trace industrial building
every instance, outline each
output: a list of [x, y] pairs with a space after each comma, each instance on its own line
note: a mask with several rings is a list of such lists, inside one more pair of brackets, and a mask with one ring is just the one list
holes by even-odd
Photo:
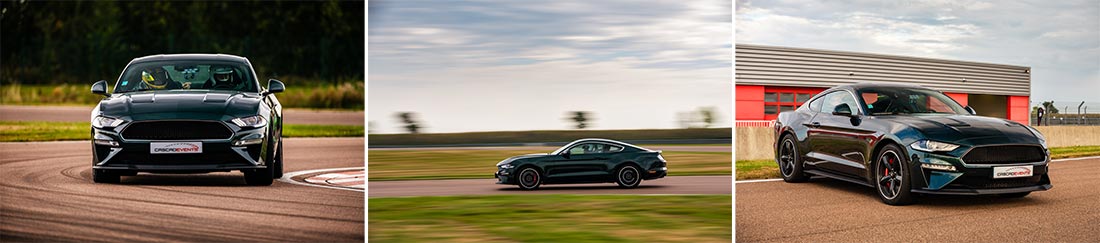
[[814, 95], [829, 88], [841, 85], [866, 82], [883, 82], [915, 84], [941, 91], [965, 106], [969, 105], [977, 111], [978, 115], [1005, 118], [1025, 124], [1029, 123], [1029, 102], [1031, 78], [1030, 67], [975, 62], [814, 49], [737, 44], [735, 50], [736, 57], [735, 68], [736, 111], [735, 116], [737, 126], [767, 126], [768, 122], [775, 119], [779, 112], [795, 109]]

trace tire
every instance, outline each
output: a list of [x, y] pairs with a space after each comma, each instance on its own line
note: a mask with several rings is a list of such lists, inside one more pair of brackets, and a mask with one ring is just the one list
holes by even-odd
[[282, 178], [284, 173], [283, 166], [283, 144], [281, 138], [278, 144], [278, 148], [274, 159], [273, 167], [274, 165], [273, 178]]
[[543, 180], [541, 179], [543, 178], [540, 171], [533, 167], [525, 167], [518, 173], [516, 178], [517, 184], [521, 189], [528, 190], [533, 190], [538, 188], [541, 184]]
[[884, 147], [875, 158], [874, 183], [877, 194], [882, 202], [893, 206], [905, 205], [913, 203], [915, 198], [911, 191], [911, 184], [907, 156], [903, 156], [904, 152], [897, 146], [893, 144], [889, 144]]
[[776, 161], [780, 168], [780, 172], [782, 177], [785, 182], [792, 183], [806, 182], [810, 177], [804, 173], [803, 164], [801, 160], [801, 155], [793, 135], [785, 135], [781, 140], [776, 152]]
[[997, 196], [1004, 198], [1020, 198], [1028, 196], [1031, 192], [1022, 192], [1020, 193], [1016, 193], [1000, 194]]
[[637, 166], [633, 165], [627, 165], [618, 169], [616, 173], [616, 182], [620, 187], [627, 188], [634, 188], [640, 185], [642, 179], [640, 171]]
[[274, 166], [268, 166], [263, 169], [256, 169], [252, 171], [244, 171], [245, 179], [247, 185], [254, 186], [267, 186], [272, 184], [274, 179], [273, 174]]
[[98, 183], [120, 183], [120, 175], [104, 170], [92, 169], [92, 176], [93, 182]]

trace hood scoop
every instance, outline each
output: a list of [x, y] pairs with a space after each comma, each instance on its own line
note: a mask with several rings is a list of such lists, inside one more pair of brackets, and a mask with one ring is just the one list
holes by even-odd
[[205, 103], [223, 103], [227, 101], [231, 96], [232, 95], [226, 94], [219, 94], [216, 93], [212, 94], [206, 94], [202, 101]]
[[136, 94], [130, 95], [131, 102], [134, 103], [154, 103], [156, 98], [154, 93], [149, 93], [145, 94]]
[[955, 127], [968, 127], [972, 126], [968, 123], [952, 118], [946, 118], [944, 119], [948, 121], [941, 121], [943, 124], [948, 126]]

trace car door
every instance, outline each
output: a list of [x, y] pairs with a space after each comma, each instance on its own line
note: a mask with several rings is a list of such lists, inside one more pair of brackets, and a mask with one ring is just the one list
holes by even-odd
[[596, 181], [602, 181], [607, 175], [607, 171], [606, 166], [609, 154], [605, 152], [610, 148], [608, 144], [596, 142], [589, 142], [576, 144], [562, 152], [554, 161], [550, 161], [546, 166], [546, 170], [548, 181], [567, 181], [571, 182]]
[[[841, 90], [826, 94], [820, 112], [811, 120], [807, 137], [810, 145], [810, 149], [806, 156], [813, 158], [813, 162], [807, 162], [821, 169], [853, 176], [861, 176], [865, 174], [865, 166], [863, 162], [865, 158], [866, 138], [874, 133], [862, 125], [862, 111], [854, 95], [848, 91]], [[839, 109], [849, 111], [852, 115], [841, 115], [833, 114]]]

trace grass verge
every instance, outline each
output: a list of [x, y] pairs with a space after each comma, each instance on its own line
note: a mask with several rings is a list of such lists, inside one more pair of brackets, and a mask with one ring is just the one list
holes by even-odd
[[[532, 149], [528, 148], [504, 149], [450, 149], [443, 148], [427, 150], [421, 149], [397, 150], [369, 150], [369, 181], [427, 179], [491, 178], [496, 171], [495, 163], [512, 156], [536, 153], [548, 153], [553, 149]], [[702, 152], [670, 151], [666, 150], [661, 153], [667, 159], [670, 175], [730, 175], [730, 170], [729, 164], [731, 152]]]
[[[67, 140], [90, 140], [89, 122], [48, 122], [0, 121], [0, 142], [58, 141]], [[285, 124], [283, 137], [355, 137], [364, 135], [364, 127], [349, 125], [303, 125]]]
[[402, 198], [369, 198], [369, 242], [634, 242], [729, 242], [731, 238], [731, 195], [651, 196], [626, 195], [497, 195], [489, 196], [420, 197]]
[[[736, 180], [764, 179], [775, 178], [780, 178], [780, 176], [777, 163], [773, 160], [739, 160], [735, 162], [737, 170]], [[1094, 156], [1100, 156], [1100, 146], [1074, 146], [1070, 147], [1055, 147], [1050, 149], [1052, 159], [1070, 158]]]

